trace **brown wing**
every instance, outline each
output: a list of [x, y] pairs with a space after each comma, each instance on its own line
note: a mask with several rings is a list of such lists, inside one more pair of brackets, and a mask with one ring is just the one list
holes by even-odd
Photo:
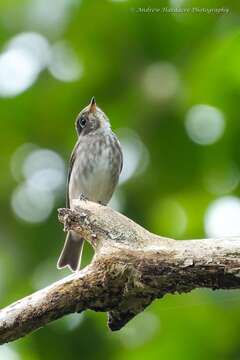
[[69, 192], [69, 184], [73, 167], [76, 157], [78, 145], [78, 143], [77, 143], [74, 148], [71, 154], [70, 160], [69, 163], [68, 174], [67, 178], [66, 191], [66, 207], [68, 208], [70, 207]]
[[123, 155], [121, 146], [119, 141], [117, 139], [118, 148], [119, 146], [120, 160], [120, 166], [119, 175], [121, 173], [123, 166]]
[[115, 145], [117, 146], [119, 153], [120, 166], [119, 167], [119, 176], [122, 170], [123, 164], [123, 155], [121, 146], [120, 142], [115, 134], [113, 133], [115, 140]]

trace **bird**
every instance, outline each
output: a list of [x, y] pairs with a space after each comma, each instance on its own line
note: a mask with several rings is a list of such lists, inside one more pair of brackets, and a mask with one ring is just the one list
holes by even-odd
[[[66, 188], [66, 208], [73, 208], [73, 199], [85, 198], [91, 201], [99, 203], [106, 206], [110, 200], [117, 185], [123, 164], [123, 155], [120, 143], [117, 137], [111, 129], [110, 121], [104, 112], [97, 106], [95, 97], [92, 97], [90, 104], [83, 109], [77, 117], [75, 124], [78, 137], [77, 141], [70, 158]], [[67, 267], [74, 272], [79, 270], [80, 268], [84, 239], [76, 232], [70, 230], [67, 234], [65, 242], [57, 264], [58, 269]]]

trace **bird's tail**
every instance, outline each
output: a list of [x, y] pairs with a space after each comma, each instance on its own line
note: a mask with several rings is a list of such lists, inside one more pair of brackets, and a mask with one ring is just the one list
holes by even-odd
[[72, 231], [69, 231], [67, 235], [63, 249], [60, 256], [57, 265], [58, 270], [67, 266], [73, 271], [77, 271], [80, 267], [80, 265], [82, 253], [83, 248], [84, 240], [77, 235], [77, 234]]

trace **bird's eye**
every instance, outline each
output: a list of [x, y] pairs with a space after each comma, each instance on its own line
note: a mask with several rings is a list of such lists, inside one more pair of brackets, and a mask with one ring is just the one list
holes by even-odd
[[80, 125], [82, 128], [85, 127], [86, 123], [86, 119], [85, 118], [81, 118], [80, 121]]

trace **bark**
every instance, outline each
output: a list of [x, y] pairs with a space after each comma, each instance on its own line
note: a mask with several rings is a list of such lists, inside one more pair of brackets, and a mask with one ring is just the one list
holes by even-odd
[[240, 237], [230, 238], [176, 241], [172, 239], [161, 237], [151, 233], [128, 218], [107, 207], [84, 200], [77, 200], [74, 210], [66, 209], [59, 209], [59, 221], [64, 224], [64, 231], [73, 230], [78, 232], [94, 247], [95, 255], [90, 265], [81, 271], [73, 274], [5, 308], [0, 311], [0, 344], [15, 340], [69, 313], [80, 312], [89, 309], [96, 311], [108, 312], [110, 330], [119, 330], [131, 319], [146, 308], [154, 299], [161, 298], [166, 294], [188, 292], [196, 288], [227, 289], [240, 289]]

